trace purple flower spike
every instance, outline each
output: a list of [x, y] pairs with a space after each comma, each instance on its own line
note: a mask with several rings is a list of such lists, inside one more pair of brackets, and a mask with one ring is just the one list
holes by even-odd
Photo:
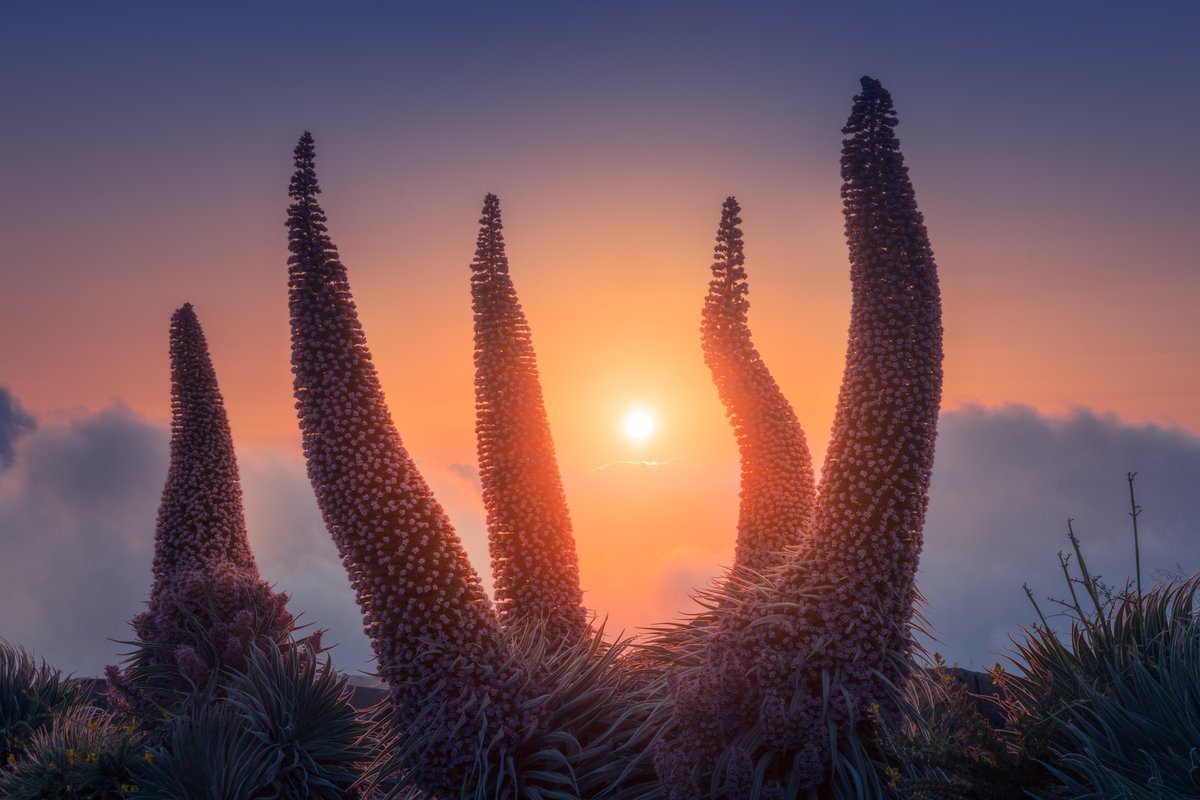
[[[289, 635], [293, 619], [286, 609], [287, 596], [273, 591], [260, 577], [247, 537], [238, 472], [230, 430], [204, 335], [191, 304], [185, 304], [171, 317], [170, 350], [172, 373], [172, 428], [170, 465], [158, 514], [153, 565], [154, 581], [147, 610], [134, 618], [133, 626], [141, 643], [186, 651], [184, 675], [197, 683], [220, 666], [241, 667], [246, 644], [259, 635], [280, 643]], [[193, 649], [197, 625], [203, 625], [215, 652], [207, 661]], [[169, 649], [150, 649], [144, 653], [151, 663], [170, 660]]]
[[257, 572], [247, 539], [239, 477], [229, 425], [204, 335], [191, 304], [185, 304], [172, 315], [170, 329], [170, 353], [172, 372], [172, 429], [170, 466], [159, 509], [153, 567], [156, 585], [180, 570], [202, 568], [208, 564], [233, 563]]
[[[942, 332], [940, 294], [934, 256], [894, 130], [897, 120], [890, 94], [874, 79], [865, 76], [844, 132], [842, 164], [844, 214], [850, 256], [853, 299], [846, 367], [824, 468], [813, 542], [814, 558], [824, 575], [837, 582], [836, 601], [825, 608], [826, 623], [834, 630], [851, 624], [857, 634], [841, 639], [840, 649], [848, 657], [861, 650], [865, 662], [898, 680], [894, 667], [908, 662], [888, 655], [909, 652], [909, 624], [914, 610], [915, 582], [933, 464], [942, 385]], [[873, 609], [866, 617], [854, 610], [866, 603]], [[878, 698], [878, 686], [869, 692]]]
[[731, 196], [724, 203], [714, 251], [713, 274], [702, 315], [702, 339], [704, 355], [738, 441], [741, 460], [741, 490], [735, 570], [762, 571], [779, 563], [785, 548], [797, 546], [809, 533], [817, 498], [812, 463], [806, 439], [795, 414], [754, 347], [747, 320], [748, 292], [739, 203]]
[[869, 728], [873, 708], [888, 710], [888, 691], [879, 674], [899, 685], [907, 675], [911, 647], [910, 628], [917, 593], [914, 581], [921, 544], [941, 395], [942, 327], [936, 264], [893, 129], [897, 122], [890, 95], [873, 79], [864, 77], [845, 132], [842, 161], [844, 211], [850, 253], [853, 300], [845, 373], [810, 537], [790, 560], [767, 572], [724, 610], [700, 665], [676, 678], [674, 725], [655, 756], [663, 787], [672, 799], [733, 796], [736, 775], [713, 774], [711, 766], [750, 741], [758, 743], [751, 756], [762, 779], [762, 796], [802, 797], [829, 778], [831, 726], [842, 737], [851, 727]]
[[555, 639], [577, 637], [587, 630], [575, 544], [544, 403], [530, 330], [509, 274], [498, 197], [490, 193], [485, 197], [471, 280], [475, 327], [476, 428], [481, 481], [485, 503], [497, 604], [503, 624], [521, 620], [544, 621], [546, 634]]
[[407, 778], [431, 795], [453, 797], [474, 765], [481, 736], [502, 752], [507, 738], [536, 723], [535, 712], [520, 708], [534, 690], [515, 665], [481, 582], [471, 565], [451, 524], [404, 447], [387, 407], [350, 291], [346, 271], [327, 232], [326, 217], [318, 203], [313, 137], [306, 131], [295, 150], [295, 172], [290, 184], [289, 233], [289, 276], [294, 388], [308, 471], [322, 513], [355, 591], [382, 675], [390, 685], [398, 724], [405, 727], [420, 719], [419, 730], [401, 730], [402, 734], [421, 737], [420, 755], [407, 764]]

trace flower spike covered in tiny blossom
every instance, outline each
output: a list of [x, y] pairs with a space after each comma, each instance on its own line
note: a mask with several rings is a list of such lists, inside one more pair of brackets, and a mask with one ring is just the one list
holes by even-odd
[[757, 573], [778, 563], [783, 549], [798, 545], [810, 530], [817, 494], [807, 441], [795, 414], [753, 344], [747, 320], [748, 290], [739, 203], [731, 196], [724, 203], [715, 245], [711, 279], [702, 315], [702, 339], [704, 356], [737, 437], [741, 459], [741, 493], [735, 568]]
[[844, 209], [850, 256], [853, 301], [845, 372], [810, 539], [789, 561], [768, 572], [723, 612], [701, 667], [676, 679], [673, 727], [655, 757], [661, 781], [672, 799], [742, 796], [748, 781], [760, 782], [762, 797], [802, 798], [830, 777], [831, 733], [870, 724], [869, 709], [890, 705], [882, 675], [898, 686], [906, 677], [916, 590], [914, 582], [932, 467], [942, 379], [941, 314], [936, 265], [894, 130], [897, 121], [890, 96], [875, 79], [864, 77], [844, 134], [842, 164]]
[[183, 568], [226, 562], [255, 569], [247, 538], [239, 476], [230, 429], [203, 331], [190, 302], [173, 313], [170, 326], [170, 354], [172, 377], [172, 427], [170, 467], [159, 510], [153, 572], [158, 581]]
[[[248, 645], [260, 635], [281, 642], [291, 630], [292, 619], [286, 608], [287, 596], [273, 590], [261, 579], [247, 539], [239, 478], [230, 429], [204, 335], [191, 304], [184, 304], [170, 319], [170, 352], [172, 372], [172, 427], [170, 464], [158, 515], [153, 566], [154, 579], [147, 611], [136, 616], [132, 623], [141, 643], [168, 647], [147, 652], [152, 661], [172, 657], [194, 683], [202, 683], [219, 666], [240, 667]], [[216, 659], [202, 658], [193, 647], [195, 621], [211, 626]]]
[[529, 326], [509, 274], [498, 197], [489, 193], [485, 197], [471, 279], [475, 329], [475, 356], [476, 428], [480, 473], [487, 519], [497, 605], [503, 623], [524, 619], [542, 621], [549, 637], [577, 637], [587, 629], [574, 538], [545, 408]]
[[356, 594], [381, 672], [389, 684], [401, 735], [419, 719], [424, 750], [407, 764], [406, 778], [431, 795], [453, 797], [476, 764], [479, 741], [485, 739], [502, 751], [510, 736], [538, 722], [535, 713], [521, 707], [533, 690], [515, 665], [485, 591], [451, 524], [407, 452], [387, 408], [351, 294], [346, 271], [327, 232], [326, 217], [318, 203], [314, 140], [306, 131], [294, 151], [296, 170], [289, 189], [289, 279], [294, 387], [308, 470], [324, 520], [337, 546]]
[[814, 556], [824, 573], [842, 583], [827, 622], [835, 628], [850, 623], [850, 609], [865, 600], [878, 605], [878, 616], [850, 639], [881, 670], [886, 653], [909, 652], [908, 635], [915, 599], [915, 581], [933, 464], [942, 386], [942, 333], [940, 291], [932, 248], [894, 130], [897, 120], [890, 93], [876, 79], [865, 77], [846, 126], [841, 166], [846, 237], [850, 254], [853, 301], [845, 372], [824, 467], [815, 529]]

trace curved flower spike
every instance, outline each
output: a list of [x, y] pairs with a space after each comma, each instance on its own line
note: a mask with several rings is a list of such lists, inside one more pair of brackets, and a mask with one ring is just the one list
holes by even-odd
[[882, 670], [886, 653], [908, 650], [908, 626], [913, 613], [916, 575], [933, 464], [942, 386], [942, 334], [940, 292], [934, 256], [894, 129], [897, 122], [891, 96], [876, 79], [865, 77], [846, 126], [841, 164], [846, 235], [850, 254], [853, 301], [845, 372], [823, 474], [814, 537], [814, 558], [824, 574], [840, 583], [835, 613], [826, 616], [833, 627], [845, 622], [852, 608], [865, 601], [877, 605], [877, 618], [854, 638], [848, 653], [857, 647]]
[[724, 202], [714, 250], [713, 275], [703, 309], [701, 330], [704, 356], [738, 440], [741, 459], [741, 489], [735, 569], [757, 573], [779, 563], [783, 549], [799, 545], [809, 534], [816, 502], [816, 491], [810, 452], [802, 429], [793, 410], [754, 346], [747, 320], [748, 292], [739, 203], [731, 196]]
[[487, 520], [496, 597], [502, 623], [526, 619], [545, 625], [546, 634], [554, 638], [577, 637], [587, 630], [574, 538], [543, 399], [529, 327], [509, 274], [498, 197], [486, 194], [471, 279], [475, 329], [476, 428], [480, 474]]
[[295, 148], [295, 172], [290, 184], [289, 233], [289, 277], [294, 387], [308, 471], [324, 520], [339, 550], [356, 594], [381, 672], [390, 685], [397, 721], [403, 728], [420, 719], [421, 752], [408, 761], [406, 779], [438, 797], [454, 797], [475, 762], [480, 739], [503, 752], [510, 737], [538, 720], [523, 704], [535, 690], [513, 660], [479, 578], [471, 566], [452, 525], [404, 447], [387, 407], [350, 291], [346, 271], [327, 233], [325, 214], [319, 206], [313, 137], [306, 131]]
[[847, 126], [842, 158], [843, 196], [851, 266], [853, 301], [845, 372], [810, 540], [791, 561], [769, 571], [721, 613], [719, 628], [710, 639], [703, 665], [677, 680], [674, 728], [655, 757], [660, 776], [671, 798], [736, 797], [751, 763], [763, 796], [802, 797], [829, 777], [832, 737], [870, 723], [868, 710], [888, 705], [885, 677], [896, 683], [906, 676], [916, 589], [914, 583], [932, 467], [942, 379], [941, 316], [936, 266], [894, 131], [896, 119], [889, 94], [873, 79], [864, 77]]

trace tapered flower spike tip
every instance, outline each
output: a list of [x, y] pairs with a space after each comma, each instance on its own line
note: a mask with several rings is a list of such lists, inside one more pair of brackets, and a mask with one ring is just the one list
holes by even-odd
[[226, 562], [257, 571], [247, 538], [241, 491], [231, 433], [205, 337], [191, 304], [185, 304], [172, 314], [170, 325], [170, 353], [172, 380], [172, 425], [170, 466], [159, 509], [153, 570], [157, 584], [181, 569], [195, 569]]
[[547, 634], [554, 638], [577, 637], [587, 629], [572, 527], [545, 408], [529, 326], [509, 275], [498, 198], [490, 193], [485, 197], [471, 280], [475, 328], [475, 369], [477, 446], [497, 603], [503, 623], [544, 621]]
[[381, 673], [390, 685], [398, 721], [404, 724], [436, 710], [413, 735], [427, 733], [422, 756], [405, 767], [407, 778], [432, 795], [452, 797], [476, 762], [478, 740], [490, 741], [501, 752], [510, 735], [538, 722], [537, 712], [522, 707], [536, 689], [517, 671], [485, 592], [450, 522], [405, 449], [389, 413], [352, 298], [346, 272], [327, 233], [325, 215], [316, 200], [315, 149], [307, 133], [296, 146], [289, 215], [289, 276], [294, 388], [308, 471], [324, 520], [341, 555], [358, 600]]
[[731, 196], [724, 202], [714, 250], [713, 275], [703, 309], [701, 330], [704, 356], [738, 440], [741, 460], [741, 489], [735, 569], [759, 572], [778, 564], [786, 548], [799, 545], [809, 534], [815, 503], [816, 490], [810, 451], [799, 421], [753, 344], [747, 318], [748, 290], [739, 203]]

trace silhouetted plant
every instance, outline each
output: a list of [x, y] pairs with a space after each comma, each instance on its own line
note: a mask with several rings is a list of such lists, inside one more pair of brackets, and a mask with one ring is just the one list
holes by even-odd
[[475, 330], [475, 360], [476, 428], [480, 474], [487, 520], [496, 602], [502, 624], [518, 619], [540, 621], [549, 636], [579, 637], [587, 628], [572, 528], [545, 408], [529, 326], [510, 277], [498, 197], [490, 193], [485, 197], [471, 280]]
[[82, 683], [64, 677], [59, 671], [48, 666], [44, 661], [40, 663], [24, 649], [0, 638], [0, 771], [4, 770], [20, 749], [35, 733], [47, 726], [55, 715], [87, 701], [87, 693]]
[[806, 797], [829, 779], [840, 742], [871, 741], [870, 711], [880, 705], [889, 714], [887, 684], [903, 684], [909, 670], [910, 626], [917, 594], [914, 582], [932, 465], [941, 387], [941, 321], [936, 266], [893, 128], [897, 124], [890, 96], [875, 79], [865, 78], [846, 127], [842, 159], [843, 197], [851, 265], [853, 300], [846, 367], [809, 544], [740, 594], [722, 614], [700, 668], [683, 671], [676, 679], [674, 724], [656, 762], [671, 797]]
[[14, 800], [113, 800], [133, 796], [139, 790], [140, 774], [150, 756], [139, 735], [130, 726], [111, 715], [91, 707], [77, 706], [58, 713], [50, 724], [35, 733], [20, 757], [11, 764], [11, 772], [0, 771], [0, 796]]
[[314, 650], [301, 646], [282, 650], [270, 642], [250, 647], [243, 670], [224, 670], [219, 677], [221, 692], [204, 705], [195, 705], [170, 723], [170, 734], [142, 778], [146, 796], [187, 800], [193, 798], [273, 797], [336, 800], [357, 796], [352, 786], [362, 777], [362, 765], [369, 753], [365, 726], [349, 702], [346, 677], [336, 672], [328, 661], [320, 663]]
[[[282, 644], [291, 633], [293, 621], [286, 609], [287, 596], [273, 590], [261, 579], [247, 539], [238, 473], [229, 426], [202, 330], [190, 304], [183, 305], [171, 318], [172, 414], [171, 462], [160, 506], [155, 541], [154, 580], [147, 610], [135, 616], [132, 622], [137, 638], [123, 673], [114, 666], [107, 669], [114, 700], [125, 709], [161, 709], [164, 699], [177, 691], [205, 685], [222, 666], [241, 667], [249, 645], [263, 640]], [[211, 645], [204, 651], [197, 648], [198, 640]]]
[[356, 594], [381, 673], [391, 688], [398, 725], [418, 724], [437, 733], [421, 740], [423, 749], [405, 754], [405, 779], [435, 795], [453, 795], [477, 766], [478, 743], [482, 740], [503, 755], [519, 732], [542, 724], [544, 709], [527, 701], [543, 693], [511, 655], [495, 614], [451, 524], [404, 447], [387, 407], [350, 291], [346, 272], [327, 233], [326, 218], [318, 203], [313, 138], [306, 132], [295, 149], [295, 172], [288, 192], [295, 202], [289, 207], [289, 275], [294, 385], [308, 471], [324, 520], [339, 550]]
[[714, 251], [711, 280], [702, 315], [702, 340], [704, 356], [738, 440], [741, 460], [741, 487], [735, 567], [754, 573], [778, 564], [785, 548], [798, 546], [810, 530], [817, 496], [811, 458], [803, 431], [794, 413], [753, 344], [747, 318], [749, 289], [746, 275], [739, 203], [731, 196], [724, 203]]

